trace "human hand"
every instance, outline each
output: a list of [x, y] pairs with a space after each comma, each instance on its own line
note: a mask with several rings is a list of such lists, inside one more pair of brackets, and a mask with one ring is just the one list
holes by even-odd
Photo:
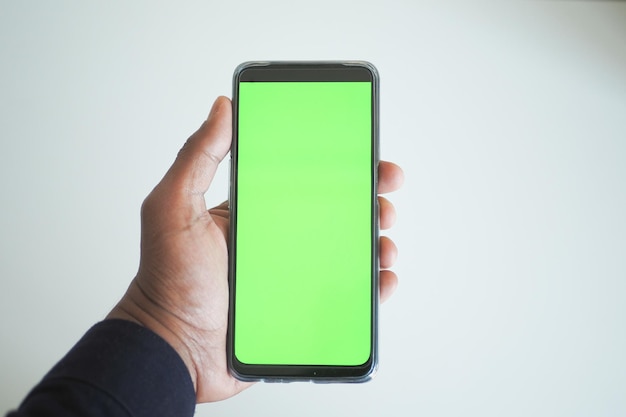
[[[235, 395], [250, 385], [233, 378], [227, 369], [226, 350], [226, 338], [228, 317], [228, 258], [227, 241], [229, 225], [228, 206], [226, 202], [207, 211], [204, 195], [208, 190], [218, 165], [229, 151], [232, 137], [232, 110], [230, 100], [221, 96], [215, 102], [208, 118], [187, 141], [163, 179], [146, 198], [142, 206], [141, 260], [138, 272], [124, 296], [107, 317], [134, 321], [154, 331], [166, 340], [179, 354], [189, 370], [196, 392], [197, 402], [217, 401]], [[395, 262], [397, 250], [390, 238], [380, 237], [380, 246], [380, 297], [382, 302], [392, 294], [397, 284], [397, 276], [387, 269]], [[403, 176], [402, 171], [397, 165], [382, 161], [379, 166], [379, 193], [392, 192], [401, 186]], [[395, 212], [392, 204], [383, 197], [379, 197], [381, 229], [390, 228], [395, 220]]]

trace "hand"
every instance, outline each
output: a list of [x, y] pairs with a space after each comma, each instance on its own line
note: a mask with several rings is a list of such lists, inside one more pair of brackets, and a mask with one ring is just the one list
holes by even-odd
[[[151, 329], [165, 339], [179, 354], [188, 368], [195, 387], [198, 402], [218, 401], [234, 395], [251, 385], [237, 380], [228, 373], [226, 355], [226, 338], [228, 315], [228, 260], [227, 241], [229, 225], [228, 207], [226, 202], [207, 211], [204, 198], [218, 165], [230, 149], [231, 137], [232, 110], [230, 100], [221, 96], [215, 102], [208, 118], [183, 146], [171, 168], [145, 200], [142, 207], [141, 257], [139, 269], [127, 292], [108, 317], [134, 321]], [[393, 191], [401, 185], [403, 174], [399, 167], [391, 163], [381, 161], [379, 169], [379, 189], [381, 193]], [[380, 268], [389, 268], [394, 263], [397, 251], [392, 241], [381, 236], [380, 247]], [[382, 270], [380, 276], [381, 301], [387, 299], [397, 286], [397, 277], [392, 271]], [[380, 228], [390, 228], [395, 219], [393, 205], [380, 196]]]

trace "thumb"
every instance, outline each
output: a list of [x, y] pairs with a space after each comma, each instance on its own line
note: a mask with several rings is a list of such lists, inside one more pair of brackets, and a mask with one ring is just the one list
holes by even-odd
[[186, 142], [178, 154], [173, 164], [158, 186], [161, 192], [166, 191], [170, 196], [177, 195], [188, 201], [193, 200], [196, 210], [205, 211], [204, 195], [209, 187], [219, 164], [229, 151], [232, 138], [232, 109], [230, 100], [225, 97], [218, 97], [214, 103], [208, 117], [201, 126]]

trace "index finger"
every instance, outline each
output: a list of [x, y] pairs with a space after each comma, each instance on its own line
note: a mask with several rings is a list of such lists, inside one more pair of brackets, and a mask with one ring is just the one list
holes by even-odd
[[385, 161], [380, 161], [378, 169], [378, 192], [381, 194], [395, 191], [402, 186], [404, 179], [404, 174], [401, 168], [397, 165], [391, 162]]

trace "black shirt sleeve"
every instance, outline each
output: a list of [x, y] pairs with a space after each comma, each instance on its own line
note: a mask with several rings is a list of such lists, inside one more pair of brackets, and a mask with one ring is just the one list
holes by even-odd
[[126, 417], [193, 416], [195, 409], [195, 394], [190, 375], [182, 359], [168, 343], [147, 328], [125, 320], [105, 320], [92, 327], [70, 351], [43, 379], [29, 394], [17, 410], [6, 416], [13, 417], [37, 416]]

